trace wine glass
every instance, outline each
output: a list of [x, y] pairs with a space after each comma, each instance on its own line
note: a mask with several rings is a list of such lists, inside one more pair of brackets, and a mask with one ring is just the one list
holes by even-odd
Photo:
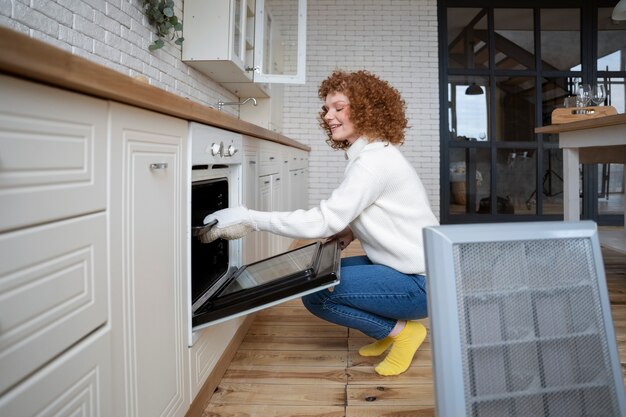
[[601, 105], [606, 99], [606, 90], [604, 85], [603, 84], [593, 85], [591, 92], [591, 101], [596, 105]]
[[587, 107], [591, 100], [591, 86], [588, 84], [579, 84], [578, 86], [576, 100], [577, 107]]

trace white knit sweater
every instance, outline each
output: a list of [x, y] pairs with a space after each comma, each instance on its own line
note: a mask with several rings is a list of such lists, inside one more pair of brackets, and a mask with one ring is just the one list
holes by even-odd
[[422, 231], [424, 227], [439, 224], [431, 210], [425, 189], [415, 171], [396, 146], [380, 141], [369, 142], [361, 137], [347, 150], [348, 162], [342, 182], [327, 200], [321, 201], [319, 207], [291, 212], [268, 212], [250, 211], [252, 219], [256, 222], [258, 229], [293, 238], [322, 238], [331, 236], [350, 226], [355, 238], [359, 240], [366, 254], [373, 263], [385, 265], [407, 274], [425, 273], [425, 265]]

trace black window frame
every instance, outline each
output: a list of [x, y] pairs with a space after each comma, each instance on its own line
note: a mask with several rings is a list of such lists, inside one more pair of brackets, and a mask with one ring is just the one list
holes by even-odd
[[[541, 102], [541, 82], [543, 77], [580, 77], [585, 84], [601, 76], [626, 77], [626, 72], [598, 72], [596, 67], [598, 31], [597, 16], [599, 7], [615, 7], [617, 0], [577, 0], [573, 1], [553, 0], [540, 1], [534, 0], [523, 1], [513, 0], [439, 0], [438, 5], [438, 28], [440, 75], [440, 147], [441, 151], [440, 180], [440, 218], [441, 224], [563, 220], [563, 214], [543, 214], [543, 196], [537, 196], [537, 214], [507, 214], [497, 213], [497, 153], [500, 149], [524, 148], [536, 150], [535, 189], [538, 195], [543, 188], [543, 176], [546, 169], [544, 162], [544, 153], [549, 150], [561, 152], [556, 141], [546, 141], [543, 134], [535, 134], [535, 141], [500, 142], [493, 139], [486, 142], [454, 142], [449, 140], [448, 95], [449, 76], [464, 76], [489, 77], [489, 94], [495, 95], [496, 81], [497, 76], [526, 76], [535, 78], [535, 127], [544, 126]], [[501, 70], [490, 64], [488, 68], [463, 69], [449, 68], [448, 63], [447, 8], [487, 8], [489, 38], [489, 60], [492, 65], [495, 59], [494, 26], [494, 9], [517, 8], [532, 9], [534, 20], [535, 68], [523, 70]], [[580, 54], [582, 67], [581, 71], [543, 71], [541, 60], [541, 9], [555, 9], [559, 8], [580, 8], [581, 48]], [[467, 183], [469, 198], [466, 204], [466, 214], [450, 214], [451, 194], [450, 167], [450, 151], [457, 148], [473, 150], [486, 149], [490, 150], [490, 185], [491, 195], [490, 214], [479, 214], [469, 208], [476, 205], [475, 166], [470, 165], [471, 157], [466, 163]], [[598, 215], [597, 198], [588, 198], [598, 194], [597, 164], [583, 165], [583, 205], [580, 219], [591, 219], [603, 225], [619, 225], [624, 223], [623, 215]], [[495, 99], [489, 101], [489, 130], [495, 133]]]

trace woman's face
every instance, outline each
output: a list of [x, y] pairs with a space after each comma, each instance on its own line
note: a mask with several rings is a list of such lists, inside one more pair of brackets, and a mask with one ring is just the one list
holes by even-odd
[[331, 136], [334, 141], [340, 142], [347, 141], [351, 144], [358, 139], [359, 135], [356, 131], [350, 119], [350, 110], [348, 98], [342, 93], [336, 92], [338, 93], [330, 93], [326, 96], [325, 105], [327, 112], [324, 119], [331, 131]]

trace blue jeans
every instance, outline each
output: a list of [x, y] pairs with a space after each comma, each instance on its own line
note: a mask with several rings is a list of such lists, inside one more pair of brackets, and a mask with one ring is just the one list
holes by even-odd
[[340, 284], [334, 287], [333, 291], [323, 290], [301, 297], [305, 307], [313, 314], [329, 322], [356, 329], [378, 340], [385, 338], [392, 331], [398, 320], [413, 320], [427, 317], [427, 301], [425, 277], [419, 274], [407, 275], [385, 266], [373, 264], [366, 256], [342, 258], [340, 276]]

